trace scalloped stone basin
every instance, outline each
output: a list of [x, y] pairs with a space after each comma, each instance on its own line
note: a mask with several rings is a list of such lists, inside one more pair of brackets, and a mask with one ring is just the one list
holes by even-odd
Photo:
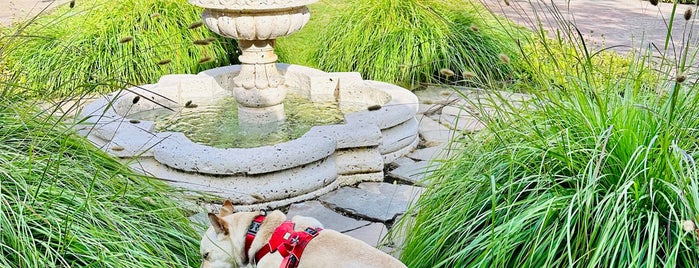
[[169, 75], [162, 77], [158, 83], [112, 93], [89, 104], [81, 113], [86, 123], [78, 130], [107, 152], [118, 157], [135, 159], [132, 168], [188, 189], [202, 191], [230, 199], [238, 204], [239, 209], [283, 206], [291, 203], [314, 198], [342, 186], [365, 181], [382, 181], [384, 165], [413, 150], [418, 142], [418, 125], [415, 115], [418, 109], [416, 96], [403, 88], [387, 83], [363, 80], [358, 73], [328, 73], [298, 65], [276, 64], [290, 91], [316, 102], [337, 102], [345, 115], [344, 124], [313, 127], [300, 138], [272, 146], [221, 149], [194, 143], [182, 133], [170, 132], [154, 132], [154, 122], [134, 120], [130, 115], [164, 107], [180, 110], [185, 104], [210, 105], [223, 98], [233, 96], [232, 80], [240, 70], [239, 65], [211, 69], [195, 75]]

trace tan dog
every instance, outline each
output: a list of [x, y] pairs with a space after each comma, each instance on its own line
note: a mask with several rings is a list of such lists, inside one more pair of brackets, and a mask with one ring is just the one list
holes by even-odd
[[[285, 214], [277, 210], [268, 213], [262, 222], [247, 252], [245, 252], [246, 236], [251, 224], [261, 212], [241, 212], [233, 213], [233, 206], [228, 199], [218, 215], [209, 212], [209, 218], [212, 225], [202, 238], [200, 252], [203, 258], [202, 267], [207, 268], [230, 267], [280, 267], [283, 258], [278, 251], [268, 254], [261, 258], [257, 264], [252, 264], [255, 254], [268, 243], [275, 229], [287, 219]], [[407, 267], [401, 262], [387, 254], [359, 240], [333, 230], [323, 229], [306, 246], [299, 260], [298, 268], [327, 267], [337, 268], [348, 267]], [[295, 216], [292, 220], [295, 224], [294, 231], [302, 231], [308, 227], [323, 227], [317, 220], [307, 217]]]

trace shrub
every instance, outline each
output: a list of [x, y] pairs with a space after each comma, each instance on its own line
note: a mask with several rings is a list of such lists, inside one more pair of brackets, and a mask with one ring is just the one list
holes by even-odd
[[[139, 1], [135, 0], [115, 1], [100, 0], [96, 1], [78, 1], [73, 9], [64, 4], [52, 13], [23, 24], [19, 24], [7, 31], [3, 39], [15, 39], [4, 50], [3, 60], [9, 69], [22, 75], [21, 83], [30, 88], [42, 89], [35, 95], [44, 95], [55, 92], [61, 95], [73, 94], [76, 88], [84, 90], [110, 91], [115, 90], [110, 85], [121, 87], [127, 84], [155, 83], [163, 74], [178, 73], [193, 73], [221, 65], [226, 65], [234, 59], [234, 42], [224, 40], [203, 27], [194, 28], [201, 19], [201, 10], [185, 1], [171, 0], [157, 0]], [[212, 44], [204, 46], [192, 44], [196, 40], [205, 40]], [[212, 60], [199, 64], [208, 57]], [[92, 87], [82, 87], [88, 84], [96, 84]]]
[[[470, 71], [482, 79], [507, 79], [511, 75], [512, 66], [500, 60], [500, 54], [515, 56], [515, 42], [503, 31], [501, 22], [495, 20], [475, 1], [458, 1], [454, 3], [440, 0], [371, 0], [369, 1], [350, 1], [346, 5], [353, 8], [339, 9], [340, 13], [336, 15], [327, 27], [314, 56], [320, 69], [327, 71], [356, 71], [362, 73], [365, 78], [405, 84], [416, 82], [452, 81], [459, 80], [462, 71]], [[453, 76], [440, 74], [440, 69], [448, 69], [458, 71]]]
[[[513, 86], [514, 90], [526, 92], [534, 92], [551, 89], [561, 89], [572, 79], [580, 78], [585, 79], [593, 87], [604, 87], [604, 83], [614, 83], [618, 80], [632, 79], [639, 82], [648, 81], [650, 85], [658, 81], [658, 75], [646, 68], [636, 69], [634, 65], [634, 54], [621, 55], [609, 49], [603, 49], [590, 52], [589, 63], [584, 55], [579, 55], [578, 51], [585, 51], [589, 48], [579, 45], [573, 37], [553, 39], [541, 36], [528, 39], [519, 44], [522, 56], [514, 63], [516, 71]], [[628, 77], [630, 68], [638, 77]], [[645, 85], [639, 85], [639, 90], [648, 89]]]

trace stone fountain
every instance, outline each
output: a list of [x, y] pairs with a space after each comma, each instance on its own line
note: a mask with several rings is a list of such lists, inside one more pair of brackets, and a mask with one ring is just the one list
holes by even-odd
[[[128, 160], [132, 168], [184, 188], [209, 193], [233, 200], [239, 209], [269, 207], [277, 207], [317, 197], [344, 185], [350, 185], [364, 181], [382, 181], [384, 166], [414, 149], [419, 140], [415, 115], [418, 109], [416, 96], [403, 88], [387, 83], [365, 80], [357, 73], [329, 73], [301, 66], [276, 63], [277, 57], [274, 52], [275, 39], [298, 31], [309, 21], [310, 15], [307, 5], [318, 0], [190, 0], [190, 3], [204, 8], [203, 21], [211, 30], [223, 36], [237, 39], [242, 53], [239, 65], [216, 68], [194, 75], [166, 75], [155, 84], [139, 86], [109, 94], [91, 103], [83, 109], [81, 115], [86, 123], [78, 129], [94, 143], [110, 154]], [[209, 105], [223, 98], [233, 96], [238, 104], [238, 119], [241, 125], [254, 129], [260, 126], [276, 125], [285, 120], [283, 101], [288, 91], [317, 103], [337, 103], [344, 115], [344, 123], [313, 127], [301, 137], [287, 142], [253, 148], [218, 148], [196, 143], [180, 132], [156, 132], [153, 121], [141, 120], [133, 116], [142, 112], [157, 109], [179, 110], [195, 102], [198, 106]]]

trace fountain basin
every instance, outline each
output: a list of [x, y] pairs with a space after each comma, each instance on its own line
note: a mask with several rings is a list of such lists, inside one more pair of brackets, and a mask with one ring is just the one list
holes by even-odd
[[283, 206], [291, 203], [314, 198], [342, 186], [365, 181], [382, 181], [384, 165], [413, 150], [418, 143], [417, 96], [398, 86], [382, 82], [363, 80], [358, 73], [328, 73], [298, 65], [276, 64], [289, 91], [315, 102], [336, 102], [345, 115], [344, 124], [313, 127], [300, 138], [274, 145], [251, 148], [215, 148], [193, 142], [182, 133], [154, 131], [154, 122], [133, 119], [132, 115], [146, 111], [166, 107], [174, 110], [181, 109], [185, 104], [210, 105], [221, 99], [234, 96], [233, 78], [241, 71], [239, 65], [211, 69], [195, 75], [166, 75], [156, 84], [146, 85], [108, 94], [85, 107], [81, 114], [86, 124], [80, 126], [79, 131], [109, 154], [134, 160], [131, 165], [134, 169], [188, 189], [208, 192], [234, 201], [239, 209]]

